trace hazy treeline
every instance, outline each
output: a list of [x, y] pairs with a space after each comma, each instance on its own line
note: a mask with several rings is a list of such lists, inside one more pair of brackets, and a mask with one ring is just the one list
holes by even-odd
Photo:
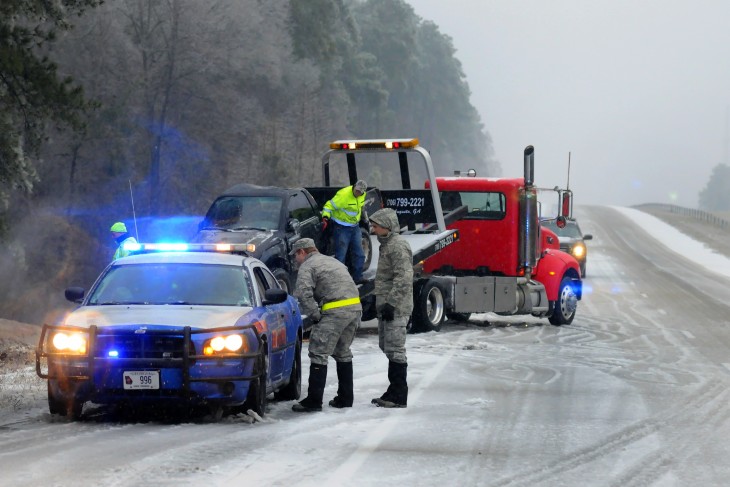
[[491, 143], [469, 98], [469, 89], [450, 38], [440, 33], [436, 25], [421, 20], [404, 0], [131, 0], [107, 2], [69, 20], [75, 27], [42, 47], [62, 76], [70, 76], [92, 106], [84, 111], [85, 131], [49, 129], [38, 158], [33, 158], [33, 191], [12, 190], [3, 220], [7, 223], [0, 266], [1, 275], [16, 277], [0, 284], [0, 316], [21, 320], [41, 320], [46, 309], [63, 305], [61, 290], [70, 285], [88, 286], [110, 258], [114, 248], [107, 228], [116, 220], [132, 221], [131, 192], [137, 217], [200, 216], [218, 193], [237, 182], [284, 185], [320, 184], [320, 157], [330, 141], [341, 138], [418, 137], [431, 154], [439, 174], [474, 166], [481, 175], [499, 175], [501, 169], [492, 156]]
[[699, 205], [701, 209], [718, 212], [724, 211], [725, 212], [730, 211], [730, 167], [726, 164], [718, 164], [713, 169], [710, 177], [706, 186], [699, 194]]

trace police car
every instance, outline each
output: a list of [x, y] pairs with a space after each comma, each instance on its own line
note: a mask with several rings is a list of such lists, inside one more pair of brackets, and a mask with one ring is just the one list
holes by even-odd
[[48, 379], [48, 405], [51, 413], [80, 418], [85, 401], [109, 405], [208, 407], [218, 418], [225, 409], [252, 410], [263, 417], [269, 393], [282, 400], [299, 399], [301, 388], [302, 317], [296, 300], [285, 292], [265, 265], [234, 245], [188, 244], [161, 245], [136, 243], [135, 251], [144, 252], [114, 261], [101, 274], [87, 294], [82, 288], [67, 288], [66, 298], [81, 305], [56, 325], [44, 325], [36, 354], [36, 369], [39, 376]]

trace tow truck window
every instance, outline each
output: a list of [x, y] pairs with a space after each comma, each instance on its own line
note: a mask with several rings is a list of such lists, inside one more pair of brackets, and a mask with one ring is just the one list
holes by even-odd
[[489, 220], [499, 220], [504, 218], [506, 210], [506, 198], [503, 193], [495, 192], [453, 192], [449, 191], [440, 193], [442, 210], [447, 213], [454, 210], [463, 205], [467, 205], [468, 213], [462, 218], [466, 219]]

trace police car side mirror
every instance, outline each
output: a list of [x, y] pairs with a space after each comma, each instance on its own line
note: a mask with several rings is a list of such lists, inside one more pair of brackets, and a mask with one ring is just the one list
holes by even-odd
[[583, 236], [583, 240], [592, 240], [593, 238], [592, 234], [584, 234]]
[[287, 292], [281, 289], [266, 289], [263, 301], [263, 305], [268, 305], [281, 303], [285, 301], [288, 296]]
[[76, 303], [80, 303], [83, 299], [85, 294], [85, 290], [80, 287], [70, 287], [65, 290], [65, 298], [69, 301]]

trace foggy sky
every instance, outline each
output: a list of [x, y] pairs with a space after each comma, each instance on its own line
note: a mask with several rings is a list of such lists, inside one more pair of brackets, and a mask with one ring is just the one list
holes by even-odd
[[496, 156], [503, 168], [503, 176], [521, 177], [523, 147], [535, 145], [535, 180], [540, 187], [566, 186], [569, 151], [571, 155], [570, 188], [574, 191], [576, 204], [604, 204], [629, 205], [648, 202], [671, 203], [696, 209], [699, 193], [707, 184], [713, 167], [728, 160], [728, 114], [730, 110], [730, 2], [721, 0], [407, 0], [422, 19], [434, 21], [442, 33], [451, 36], [472, 93], [472, 101], [492, 137]]

